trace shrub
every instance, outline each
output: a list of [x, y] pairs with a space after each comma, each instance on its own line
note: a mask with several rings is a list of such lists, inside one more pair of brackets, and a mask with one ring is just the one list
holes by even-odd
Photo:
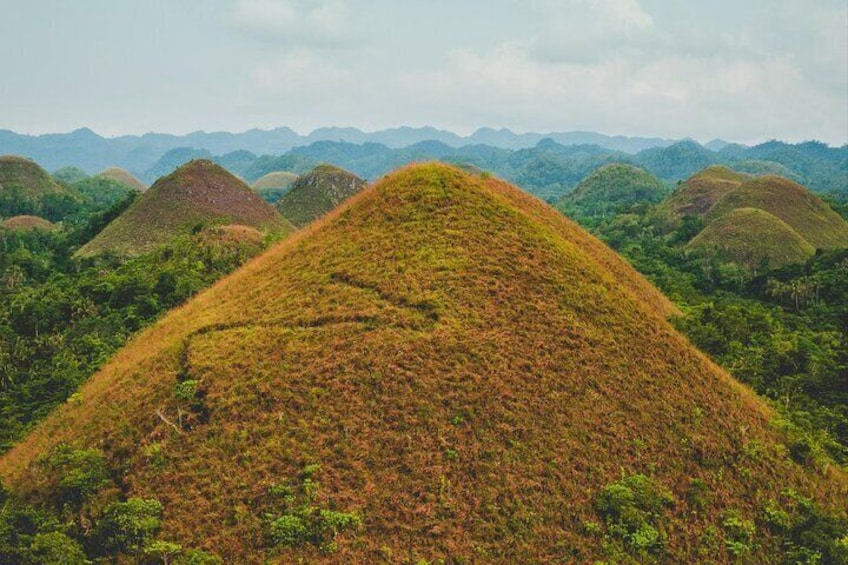
[[155, 499], [132, 498], [124, 502], [113, 503], [108, 506], [98, 524], [95, 537], [99, 549], [110, 553], [121, 552], [132, 554], [139, 553], [145, 545], [158, 531], [161, 526], [162, 505]]
[[30, 554], [33, 564], [44, 565], [91, 565], [79, 543], [61, 532], [54, 532], [36, 535], [33, 539], [30, 548]]
[[53, 449], [46, 458], [44, 464], [55, 482], [56, 498], [60, 505], [69, 504], [74, 507], [78, 508], [110, 483], [109, 471], [102, 453], [96, 450], [78, 450], [64, 444]]
[[604, 520], [607, 526], [609, 534], [622, 542], [631, 549], [641, 553], [660, 553], [665, 545], [666, 535], [662, 527], [662, 520], [665, 509], [673, 505], [674, 500], [670, 492], [656, 485], [645, 475], [631, 475], [602, 489], [595, 502], [595, 509]]

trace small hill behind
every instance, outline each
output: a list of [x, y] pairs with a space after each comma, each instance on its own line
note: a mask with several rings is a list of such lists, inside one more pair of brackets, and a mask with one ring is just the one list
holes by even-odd
[[110, 167], [98, 174], [97, 177], [103, 178], [121, 183], [131, 188], [140, 192], [144, 192], [148, 187], [139, 179], [124, 169], [116, 167]]
[[319, 218], [335, 208], [345, 200], [363, 189], [366, 185], [365, 181], [353, 174], [340, 168], [327, 164], [323, 164], [316, 167], [296, 180], [291, 186], [289, 191], [277, 201], [276, 206], [277, 210], [296, 227], [302, 227]]
[[20, 215], [33, 215], [56, 221], [77, 210], [84, 202], [84, 198], [74, 190], [57, 182], [42, 168], [32, 160], [16, 156], [0, 156], [0, 217], [8, 217]]
[[238, 224], [266, 231], [288, 233], [294, 229], [283, 219], [248, 186], [221, 167], [208, 160], [201, 159], [189, 162], [169, 175], [160, 179], [130, 206], [124, 213], [109, 224], [91, 241], [78, 251], [77, 257], [86, 257], [108, 252], [118, 255], [137, 255], [168, 241], [177, 234], [196, 229], [201, 226]]
[[274, 204], [284, 195], [289, 191], [293, 183], [298, 179], [298, 175], [288, 172], [277, 171], [269, 173], [258, 180], [252, 185], [254, 189], [265, 201]]
[[626, 164], [616, 163], [600, 167], [579, 183], [573, 191], [561, 199], [557, 207], [568, 215], [582, 217], [606, 217], [638, 203], [655, 203], [661, 201], [667, 191], [661, 181], [642, 169]]

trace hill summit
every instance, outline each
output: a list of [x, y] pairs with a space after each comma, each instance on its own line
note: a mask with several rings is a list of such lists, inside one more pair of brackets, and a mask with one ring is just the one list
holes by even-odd
[[289, 191], [278, 200], [276, 204], [277, 210], [296, 227], [302, 227], [326, 214], [351, 196], [362, 190], [366, 184], [364, 180], [345, 170], [328, 164], [323, 164], [316, 167], [293, 182]]
[[759, 518], [789, 490], [827, 508], [843, 502], [847, 484], [841, 472], [793, 462], [765, 404], [694, 349], [665, 319], [676, 308], [611, 250], [544, 203], [499, 180], [472, 176], [444, 165], [426, 163], [393, 173], [203, 293], [140, 335], [20, 444], [0, 459], [0, 478], [31, 501], [51, 503], [55, 486], [64, 484], [44, 455], [68, 448], [103, 451], [115, 484], [96, 496], [156, 498], [165, 508], [161, 538], [216, 553], [228, 563], [303, 562], [361, 563], [429, 561], [497, 563], [592, 562], [730, 563], [741, 546], [752, 562], [767, 562], [784, 551], [781, 541]]
[[582, 217], [606, 217], [628, 207], [638, 203], [655, 203], [662, 200], [666, 191], [661, 181], [643, 169], [628, 164], [614, 163], [599, 168], [578, 184], [573, 191], [562, 198], [557, 207], [567, 214]]
[[167, 242], [176, 235], [204, 225], [238, 224], [263, 230], [289, 232], [294, 229], [283, 219], [248, 186], [220, 166], [208, 160], [194, 160], [184, 165], [169, 175], [160, 179], [137, 199], [126, 211], [113, 221], [91, 241], [78, 251], [77, 256], [84, 257], [109, 252], [119, 255], [135, 255]]
[[722, 166], [712, 166], [691, 177], [659, 206], [655, 216], [657, 222], [667, 230], [677, 228], [686, 216], [699, 218], [704, 227], [686, 247], [698, 254], [736, 263], [753, 272], [761, 272], [795, 263], [801, 263], [813, 256], [816, 249], [832, 249], [848, 247], [848, 223], [812, 192], [796, 182], [774, 175], [756, 177], [739, 173]]
[[143, 192], [148, 188], [146, 184], [124, 169], [117, 167], [110, 167], [99, 173], [97, 176], [103, 178], [121, 183], [132, 189]]
[[0, 217], [8, 217], [20, 215], [35, 215], [54, 221], [60, 220], [69, 212], [83, 202], [83, 197], [71, 189], [56, 182], [49, 173], [32, 160], [22, 157], [8, 155], [0, 157]]

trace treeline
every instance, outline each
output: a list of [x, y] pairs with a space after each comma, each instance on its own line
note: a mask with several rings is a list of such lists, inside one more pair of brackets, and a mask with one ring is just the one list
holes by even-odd
[[123, 202], [112, 209], [90, 216], [90, 221], [76, 228], [52, 231], [0, 230], [0, 451], [6, 451], [36, 422], [69, 396], [137, 331], [258, 253], [267, 242], [235, 241], [218, 228], [198, 228], [149, 254], [128, 260], [106, 257], [82, 263], [72, 259], [72, 252], [129, 203]]
[[848, 298], [848, 250], [820, 251], [806, 263], [756, 276], [738, 265], [700, 258], [685, 251], [683, 246], [699, 229], [697, 218], [686, 218], [677, 231], [664, 235], [651, 221], [654, 204], [638, 204], [611, 218], [576, 217], [620, 253], [682, 308], [683, 315], [673, 322], [691, 341], [739, 379], [767, 398], [786, 418], [784, 425], [790, 428], [796, 440], [793, 449], [798, 458], [814, 457], [821, 448], [842, 465], [848, 462]]

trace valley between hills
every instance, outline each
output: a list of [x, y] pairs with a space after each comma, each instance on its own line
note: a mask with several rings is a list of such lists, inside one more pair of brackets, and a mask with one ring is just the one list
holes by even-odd
[[482, 130], [469, 141], [402, 129], [377, 140], [293, 140], [277, 154], [257, 155], [219, 135], [214, 148], [163, 146], [142, 164], [103, 160], [120, 146], [82, 131], [61, 142], [86, 148], [43, 158], [38, 139], [0, 133], [0, 147], [32, 149], [0, 158], [0, 564], [174, 563], [711, 563], [840, 564], [848, 563], [848, 147], [772, 142], [753, 147], [715, 142], [552, 136], [526, 139]]

